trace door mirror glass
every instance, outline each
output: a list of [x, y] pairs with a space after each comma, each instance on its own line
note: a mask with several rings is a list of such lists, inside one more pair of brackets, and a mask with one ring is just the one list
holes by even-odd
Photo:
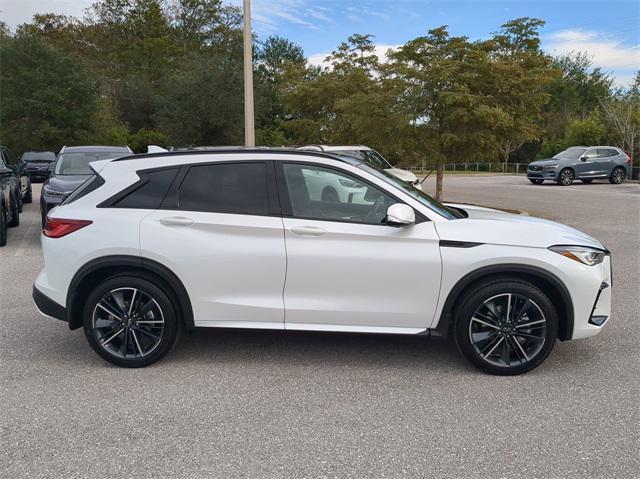
[[587, 160], [587, 156], [585, 155], [581, 156], [580, 159], [581, 161], [585, 161]]
[[415, 223], [415, 212], [413, 208], [405, 204], [399, 203], [395, 203], [389, 207], [387, 211], [386, 222], [387, 224], [395, 226], [403, 226]]

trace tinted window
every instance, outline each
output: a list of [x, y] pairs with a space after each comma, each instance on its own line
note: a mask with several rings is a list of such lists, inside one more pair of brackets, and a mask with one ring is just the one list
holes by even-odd
[[106, 182], [103, 178], [98, 175], [95, 175], [87, 180], [62, 202], [66, 205], [72, 203], [102, 186]]
[[619, 153], [615, 150], [611, 149], [598, 149], [598, 157], [611, 157], [619, 155], [617, 154]]
[[318, 220], [339, 221], [368, 224], [384, 224], [388, 207], [397, 202], [394, 198], [378, 189], [348, 174], [331, 169], [318, 166], [294, 164], [283, 165], [285, 179], [293, 216]]
[[191, 167], [184, 179], [178, 191], [178, 209], [212, 212], [244, 214], [268, 215], [268, 202], [266, 172], [266, 164], [257, 162], [248, 163], [218, 164]]
[[150, 172], [140, 172], [142, 183], [133, 191], [112, 205], [115, 207], [120, 208], [155, 209], [159, 208], [169, 188], [179, 169], [180, 168], [171, 168], [162, 170]]
[[53, 162], [55, 159], [55, 154], [52, 152], [36, 152], [30, 151], [32, 152], [26, 152], [22, 155], [21, 160], [27, 162]]
[[563, 151], [554, 156], [554, 158], [564, 159], [575, 160], [579, 159], [584, 153], [586, 149], [582, 148], [570, 148]]

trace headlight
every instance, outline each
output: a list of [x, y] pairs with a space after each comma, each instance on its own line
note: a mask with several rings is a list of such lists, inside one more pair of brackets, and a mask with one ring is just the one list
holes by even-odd
[[53, 189], [50, 186], [46, 185], [43, 188], [44, 193], [50, 196], [59, 197], [63, 197], [67, 194], [64, 192]]
[[552, 165], [546, 165], [545, 168], [548, 169], [554, 169], [559, 166], [558, 164], [554, 164]]
[[580, 246], [565, 246], [562, 245], [558, 246], [553, 246], [549, 248], [551, 250], [573, 260], [577, 261], [586, 265], [593, 266], [602, 263], [606, 255], [606, 252], [599, 249]]

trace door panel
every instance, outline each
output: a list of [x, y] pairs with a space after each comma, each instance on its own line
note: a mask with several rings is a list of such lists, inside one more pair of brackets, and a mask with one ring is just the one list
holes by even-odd
[[[396, 227], [284, 218], [288, 265], [284, 297], [286, 312], [285, 329], [302, 329], [395, 332], [418, 332], [426, 329], [431, 322], [436, 306], [440, 287], [441, 267], [438, 237], [432, 222], [427, 222], [400, 228]], [[299, 234], [304, 230], [322, 232], [321, 234]]]
[[196, 326], [257, 327], [283, 328], [284, 312], [282, 293], [285, 277], [286, 259], [282, 220], [278, 217], [183, 211], [158, 210], [146, 217], [141, 224], [141, 252], [143, 256], [161, 262], [174, 272], [182, 281], [189, 294], [192, 304]]
[[585, 178], [591, 177], [597, 174], [597, 149], [590, 149], [592, 150], [587, 150], [583, 156], [587, 156], [585, 161], [577, 160], [574, 167], [576, 172], [576, 178], [586, 177]]

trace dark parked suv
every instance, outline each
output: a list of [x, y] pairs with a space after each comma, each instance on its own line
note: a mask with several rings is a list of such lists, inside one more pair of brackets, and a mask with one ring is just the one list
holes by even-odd
[[42, 221], [44, 227], [48, 212], [53, 208], [61, 203], [78, 187], [94, 174], [89, 165], [91, 162], [131, 155], [133, 150], [126, 146], [82, 146], [66, 147], [61, 149], [55, 162], [50, 176], [43, 186], [40, 202]]
[[34, 183], [39, 180], [43, 182], [49, 178], [56, 156], [54, 152], [48, 151], [25, 151], [20, 158], [21, 165]]
[[608, 146], [596, 146], [590, 147], [579, 146], [569, 148], [559, 153], [550, 159], [534, 161], [528, 165], [527, 174], [528, 180], [534, 184], [542, 184], [544, 180], [554, 181], [563, 186], [571, 185], [576, 178], [585, 183], [589, 183], [595, 179], [607, 179], [614, 184], [620, 184], [624, 182], [630, 165], [630, 159], [620, 148]]
[[14, 169], [8, 167], [4, 160], [6, 148], [0, 146], [0, 247], [6, 245], [7, 239], [7, 227], [19, 226], [19, 217], [21, 202], [20, 181]]

